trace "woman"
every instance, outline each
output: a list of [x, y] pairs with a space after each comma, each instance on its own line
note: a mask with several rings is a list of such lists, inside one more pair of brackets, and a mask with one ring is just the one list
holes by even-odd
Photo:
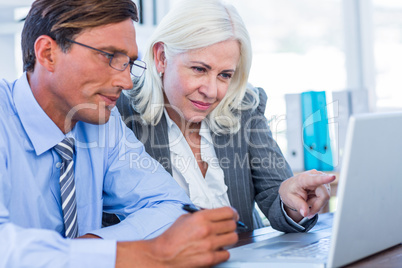
[[126, 124], [145, 145], [147, 152], [161, 163], [187, 193], [195, 205], [207, 208], [230, 206], [236, 208], [242, 221], [251, 229], [261, 227], [261, 220], [253, 215], [255, 201], [275, 229], [287, 232], [298, 232], [310, 230], [317, 220], [316, 212], [329, 200], [328, 190], [321, 184], [329, 182], [334, 178], [313, 170], [295, 177], [273, 138], [264, 115], [267, 97], [263, 90], [250, 87], [247, 83], [250, 69], [252, 56], [249, 35], [241, 18], [233, 6], [225, 4], [218, 0], [209, 0], [197, 1], [187, 0], [181, 2], [164, 17], [152, 36], [144, 58], [148, 69], [135, 88], [119, 100], [118, 107]]

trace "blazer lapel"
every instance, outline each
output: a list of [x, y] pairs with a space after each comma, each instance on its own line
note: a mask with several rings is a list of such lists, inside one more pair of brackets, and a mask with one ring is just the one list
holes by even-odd
[[148, 137], [144, 143], [147, 152], [155, 159], [172, 175], [172, 166], [170, 154], [169, 141], [167, 125], [165, 115], [163, 114], [161, 119], [159, 123], [155, 126], [147, 126], [148, 133]]
[[[211, 136], [214, 144], [215, 152], [217, 157], [220, 161], [220, 163], [222, 159], [229, 159], [232, 163], [234, 155], [230, 155], [227, 149], [228, 146], [231, 141], [231, 136], [229, 135], [217, 135], [212, 132], [211, 131]], [[225, 183], [228, 187], [228, 197], [231, 204], [233, 206], [232, 202], [234, 202], [231, 200], [235, 200], [234, 196], [233, 189], [234, 188], [230, 187], [231, 182], [230, 177], [232, 176], [231, 171], [231, 167], [227, 168], [226, 168], [221, 165], [221, 167], [224, 173], [224, 179]]]
[[239, 214], [241, 220], [251, 229], [254, 225], [253, 220], [250, 213], [253, 209], [254, 192], [251, 184], [250, 175], [251, 177], [248, 161], [248, 157], [247, 146], [243, 139], [239, 136], [240, 131], [233, 135], [215, 135], [211, 133], [213, 140], [216, 154], [221, 164], [221, 167], [224, 173], [224, 181], [228, 188], [228, 196], [231, 206], [235, 208]]

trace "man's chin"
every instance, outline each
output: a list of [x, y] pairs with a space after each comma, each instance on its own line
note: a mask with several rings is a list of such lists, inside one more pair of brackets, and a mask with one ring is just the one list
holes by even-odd
[[106, 124], [110, 119], [110, 113], [109, 115], [102, 118], [99, 118], [96, 123], [95, 121], [93, 124], [100, 125]]
[[96, 116], [96, 115], [92, 117], [85, 117], [80, 119], [79, 121], [95, 125], [102, 125], [107, 123], [110, 119], [111, 111], [108, 109], [106, 109], [102, 111]]

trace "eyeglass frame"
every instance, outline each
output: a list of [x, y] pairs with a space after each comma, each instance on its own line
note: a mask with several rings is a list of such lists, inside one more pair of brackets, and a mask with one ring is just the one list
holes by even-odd
[[[130, 74], [138, 78], [142, 76], [147, 68], [146, 69], [146, 64], [144, 61], [138, 60], [133, 60], [127, 55], [121, 52], [108, 53], [108, 52], [95, 48], [79, 42], [66, 38], [65, 39], [65, 40], [71, 43], [79, 45], [88, 48], [106, 55], [109, 60], [109, 66], [114, 69], [120, 71], [124, 71], [130, 64]], [[112, 65], [112, 61], [115, 56], [115, 54], [121, 54], [125, 56], [129, 59], [128, 63], [123, 69], [119, 69], [113, 66]], [[139, 76], [132, 73], [132, 69], [134, 65], [142, 69], [142, 72]], [[145, 65], [143, 66], [139, 65], [134, 62], [141, 62]]]

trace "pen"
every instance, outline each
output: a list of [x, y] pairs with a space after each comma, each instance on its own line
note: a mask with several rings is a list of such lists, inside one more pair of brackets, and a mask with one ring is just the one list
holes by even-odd
[[[182, 208], [184, 210], [190, 213], [192, 213], [196, 212], [200, 210], [204, 210], [205, 209], [192, 204], [184, 204]], [[243, 222], [239, 221], [237, 221], [237, 226], [240, 227], [248, 229], [246, 228], [248, 228]]]

